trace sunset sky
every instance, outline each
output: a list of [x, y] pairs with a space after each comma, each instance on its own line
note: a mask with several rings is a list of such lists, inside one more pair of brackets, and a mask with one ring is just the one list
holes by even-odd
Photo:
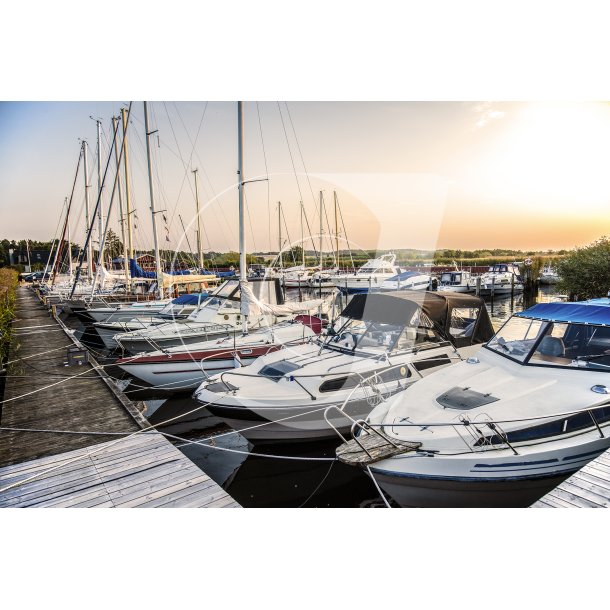
[[[324, 231], [334, 230], [333, 190], [337, 191], [350, 245], [354, 248], [462, 248], [560, 249], [586, 244], [610, 232], [610, 105], [605, 103], [445, 102], [287, 102], [245, 103], [245, 179], [270, 179], [246, 185], [248, 211], [246, 229], [248, 251], [278, 250], [277, 202], [281, 200], [291, 243], [300, 241], [299, 200], [303, 200], [313, 234], [319, 232], [318, 193], [322, 188], [327, 206]], [[127, 102], [0, 102], [0, 238], [52, 239], [66, 195], [70, 193], [79, 151], [79, 137], [90, 144], [90, 183], [97, 187], [95, 162], [96, 130], [91, 116], [103, 119], [104, 135], [102, 158], [106, 161], [111, 118]], [[161, 247], [187, 249], [186, 241], [181, 245], [181, 217], [194, 248], [194, 189], [192, 169], [199, 168], [204, 248], [222, 251], [238, 248], [236, 171], [237, 121], [236, 102], [151, 102], [154, 137], [154, 169], [158, 209], [164, 209], [167, 222], [160, 218]], [[152, 247], [142, 102], [133, 102], [130, 149], [134, 199], [138, 214], [137, 247]], [[73, 240], [84, 243], [84, 180], [80, 174], [75, 193], [72, 226]], [[118, 234], [116, 200], [111, 225]], [[112, 183], [109, 179], [103, 203], [107, 207]]]

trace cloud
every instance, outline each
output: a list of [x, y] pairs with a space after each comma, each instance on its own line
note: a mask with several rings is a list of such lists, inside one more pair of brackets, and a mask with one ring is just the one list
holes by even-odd
[[477, 104], [473, 107], [473, 111], [477, 116], [475, 127], [479, 129], [484, 127], [493, 121], [503, 118], [506, 114], [506, 112], [494, 109], [491, 102], [484, 102]]

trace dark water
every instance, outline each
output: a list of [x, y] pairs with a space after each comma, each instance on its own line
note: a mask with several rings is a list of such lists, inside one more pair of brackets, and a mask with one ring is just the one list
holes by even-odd
[[[340, 440], [282, 445], [253, 445], [240, 435], [234, 432], [192, 399], [190, 393], [165, 397], [150, 389], [143, 389], [130, 384], [125, 390], [130, 399], [144, 401], [147, 407], [146, 416], [159, 430], [180, 438], [171, 440], [194, 462], [244, 507], [376, 507], [384, 505], [375, 487], [368, 477], [359, 470], [334, 461], [314, 460], [310, 458], [333, 458]], [[514, 297], [502, 297], [486, 304], [495, 327], [501, 325], [512, 313], [523, 310], [536, 302], [557, 298], [553, 287], [544, 287], [536, 296], [528, 298], [522, 294]], [[76, 336], [88, 345], [99, 360], [109, 365], [107, 370], [110, 375], [122, 378], [121, 370], [110, 365], [112, 360], [93, 330], [85, 330], [73, 316], [65, 321], [76, 330]], [[319, 295], [293, 289], [287, 292], [287, 300], [314, 298]], [[209, 446], [209, 437], [214, 437], [214, 446]]]

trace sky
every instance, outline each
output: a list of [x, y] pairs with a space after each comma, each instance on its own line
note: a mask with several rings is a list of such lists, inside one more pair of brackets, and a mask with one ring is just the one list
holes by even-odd
[[[302, 235], [307, 249], [320, 242], [320, 189], [323, 197], [323, 248], [331, 249], [330, 234], [335, 232], [334, 193], [338, 200], [340, 247], [356, 249], [481, 249], [506, 248], [542, 250], [568, 248], [587, 244], [610, 231], [607, 211], [610, 198], [610, 104], [590, 102], [257, 102], [244, 102], [244, 174], [246, 181], [246, 238], [248, 251], [278, 250], [278, 201], [282, 201], [282, 248], [301, 243]], [[193, 169], [197, 169], [204, 250], [238, 250], [237, 189], [237, 102], [153, 102], [149, 103], [152, 130], [159, 130], [151, 137], [156, 208], [161, 210], [158, 232], [162, 249], [195, 249], [195, 193]], [[54, 236], [66, 197], [70, 195], [80, 151], [80, 139], [88, 140], [91, 207], [97, 197], [96, 124], [91, 117], [102, 119], [102, 167], [107, 163], [112, 119], [130, 102], [75, 102], [0, 102], [0, 238], [51, 240]], [[152, 248], [152, 237], [142, 101], [133, 102], [128, 134], [132, 197], [137, 216], [135, 238], [137, 248]], [[84, 243], [84, 179], [81, 165], [75, 188], [70, 224], [74, 242]], [[114, 175], [114, 160], [110, 166], [101, 204], [107, 212]], [[117, 195], [109, 222], [114, 231], [120, 235]], [[309, 225], [301, 222], [301, 200]]]

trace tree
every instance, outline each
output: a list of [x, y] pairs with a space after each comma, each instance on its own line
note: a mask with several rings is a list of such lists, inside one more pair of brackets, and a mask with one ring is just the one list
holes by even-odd
[[112, 259], [116, 258], [123, 255], [123, 245], [119, 238], [112, 230], [113, 229], [108, 229], [104, 249], [107, 255]]
[[603, 236], [588, 246], [573, 250], [557, 263], [556, 269], [561, 279], [558, 285], [559, 289], [567, 292], [572, 299], [581, 300], [606, 296], [610, 288], [610, 238]]

